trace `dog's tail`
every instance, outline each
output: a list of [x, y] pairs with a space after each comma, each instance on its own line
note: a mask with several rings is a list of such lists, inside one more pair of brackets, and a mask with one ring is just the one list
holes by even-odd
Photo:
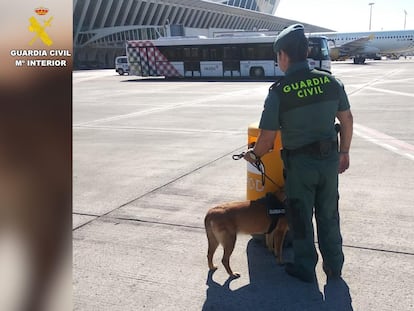
[[208, 251], [207, 256], [209, 269], [211, 270], [215, 270], [216, 268], [213, 263], [213, 257], [216, 250], [219, 244], [219, 242], [216, 237], [213, 231], [212, 226], [212, 219], [211, 214], [209, 211], [206, 216], [204, 221], [205, 227], [208, 243]]

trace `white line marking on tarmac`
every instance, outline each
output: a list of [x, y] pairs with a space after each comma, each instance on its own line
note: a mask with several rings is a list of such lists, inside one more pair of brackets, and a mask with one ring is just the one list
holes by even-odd
[[84, 125], [80, 126], [74, 125], [73, 128], [77, 130], [95, 130], [118, 131], [133, 131], [156, 132], [165, 132], [169, 133], [173, 132], [182, 133], [210, 133], [236, 135], [242, 135], [245, 133], [245, 129], [236, 130], [226, 130], [204, 129], [200, 129], [178, 128], [171, 128], [151, 127], [147, 128], [143, 127], [123, 126], [104, 126], [96, 125], [98, 126], [90, 125]]
[[209, 102], [215, 103], [215, 101], [224, 97], [234, 98], [234, 96], [240, 96], [247, 95], [258, 92], [262, 92], [267, 89], [262, 86], [253, 89], [241, 90], [219, 94], [198, 99], [199, 100], [191, 100], [176, 104], [172, 104], [164, 103], [164, 106], [157, 107], [145, 110], [133, 112], [121, 115], [114, 116], [100, 119], [93, 120], [75, 124], [73, 125], [77, 127], [88, 125], [92, 125], [124, 119], [150, 114], [156, 112], [166, 111], [175, 109], [183, 106], [205, 104]]
[[409, 158], [414, 161], [414, 155], [408, 154], [409, 153], [404, 153], [404, 157], [405, 156]]
[[391, 136], [385, 134], [376, 130], [363, 126], [359, 124], [354, 124], [354, 134], [371, 142], [381, 147], [404, 157], [410, 160], [414, 160], [414, 146], [403, 141], [397, 139]]
[[395, 95], [399, 95], [403, 96], [414, 97], [414, 93], [399, 92], [397, 91], [382, 89], [369, 86], [368, 86], [364, 88], [367, 89], [379, 92], [392, 94]]

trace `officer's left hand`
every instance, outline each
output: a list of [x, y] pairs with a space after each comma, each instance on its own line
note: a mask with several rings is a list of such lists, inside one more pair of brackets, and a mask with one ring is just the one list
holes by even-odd
[[350, 162], [349, 157], [349, 153], [340, 153], [339, 158], [339, 162], [338, 173], [340, 174], [344, 172], [349, 168]]

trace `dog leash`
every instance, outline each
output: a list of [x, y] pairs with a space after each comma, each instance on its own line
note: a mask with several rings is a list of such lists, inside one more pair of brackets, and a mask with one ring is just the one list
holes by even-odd
[[[275, 185], [278, 186], [265, 172], [265, 166], [262, 160], [259, 158], [253, 163], [252, 164], [261, 174], [262, 183], [263, 187], [265, 184], [265, 180], [266, 178], [270, 181]], [[243, 159], [246, 153], [244, 152], [243, 152], [239, 154], [236, 154], [232, 156], [233, 160], [238, 160]]]

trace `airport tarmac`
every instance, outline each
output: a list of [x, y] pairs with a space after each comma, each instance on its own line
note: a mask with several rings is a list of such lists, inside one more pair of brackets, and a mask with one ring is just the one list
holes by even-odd
[[321, 256], [317, 268], [318, 284], [305, 284], [287, 275], [271, 253], [248, 236], [239, 236], [231, 261], [233, 269], [241, 273], [241, 278], [230, 281], [221, 263], [221, 250], [216, 251], [215, 262], [220, 268], [214, 273], [209, 273], [206, 260], [207, 244], [203, 221], [208, 209], [222, 202], [246, 199], [246, 165], [244, 161], [234, 161], [231, 156], [246, 149], [248, 124], [259, 120], [270, 81], [231, 82], [140, 80], [130, 76], [120, 76], [113, 70], [79, 71], [73, 74], [73, 310], [91, 311], [96, 310], [224, 310], [311, 310], [400, 311], [414, 310], [414, 126], [414, 60], [400, 61], [369, 61], [364, 65], [354, 65], [348, 62], [333, 63], [332, 72], [345, 83], [354, 116], [354, 136], [350, 153], [351, 167], [340, 178], [340, 210], [345, 259], [342, 281], [327, 282], [321, 267]]

